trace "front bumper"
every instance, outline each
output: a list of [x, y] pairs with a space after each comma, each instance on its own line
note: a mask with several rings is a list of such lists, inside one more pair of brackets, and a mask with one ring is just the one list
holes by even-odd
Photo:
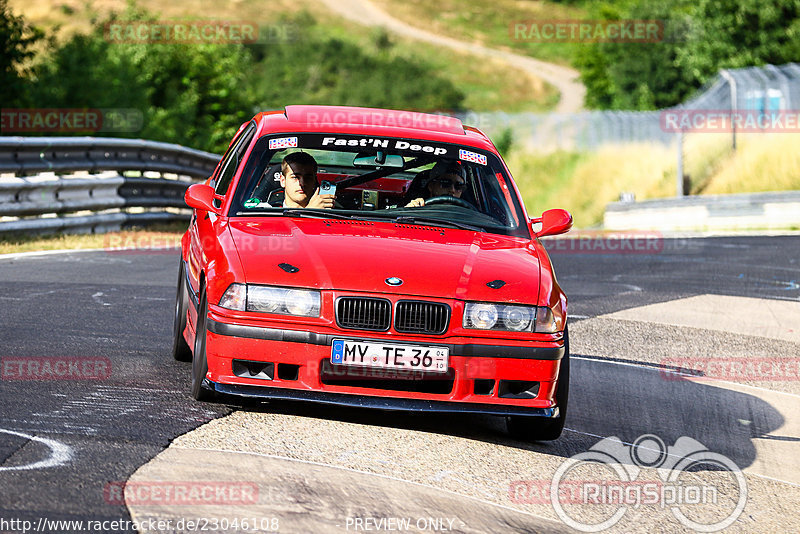
[[[498, 415], [522, 415], [549, 418], [558, 417], [558, 408], [553, 400], [561, 359], [564, 354], [563, 340], [543, 343], [520, 343], [500, 345], [473, 342], [460, 338], [451, 343], [435, 338], [387, 338], [371, 331], [361, 334], [318, 331], [314, 332], [228, 323], [212, 315], [208, 319], [207, 355], [209, 372], [205, 384], [218, 393], [238, 396], [313, 402], [317, 403], [401, 411], [453, 412]], [[382, 376], [380, 383], [363, 373], [351, 373], [350, 367], [331, 380], [331, 347], [333, 339], [340, 339], [443, 346], [449, 349], [450, 356], [447, 376], [431, 374], [392, 380]], [[234, 372], [234, 361], [269, 364], [271, 371], [267, 379]], [[520, 396], [508, 395], [508, 384], [535, 384], [535, 391]], [[291, 367], [292, 373], [281, 373]]]

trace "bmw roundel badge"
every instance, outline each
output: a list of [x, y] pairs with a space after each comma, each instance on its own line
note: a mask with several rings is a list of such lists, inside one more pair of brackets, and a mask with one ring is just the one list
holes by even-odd
[[385, 283], [391, 286], [398, 286], [402, 284], [403, 280], [397, 277], [390, 277], [386, 279], [385, 278]]

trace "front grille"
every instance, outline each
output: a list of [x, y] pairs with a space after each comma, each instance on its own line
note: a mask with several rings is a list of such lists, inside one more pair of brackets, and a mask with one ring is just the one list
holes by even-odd
[[395, 318], [395, 328], [398, 332], [407, 333], [411, 333], [432, 334], [436, 335], [445, 333], [448, 326], [450, 315], [450, 309], [448, 305], [440, 303], [415, 301], [399, 301], [397, 304]]
[[354, 297], [342, 297], [337, 300], [336, 313], [336, 320], [338, 325], [343, 328], [379, 331], [387, 331], [391, 323], [391, 302], [385, 299]]

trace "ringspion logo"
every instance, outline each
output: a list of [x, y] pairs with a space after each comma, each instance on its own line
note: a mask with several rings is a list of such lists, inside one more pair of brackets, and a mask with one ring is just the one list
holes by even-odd
[[[606, 437], [586, 451], [570, 457], [559, 466], [547, 491], [542, 493], [540, 485], [517, 481], [509, 487], [509, 497], [515, 502], [539, 502], [543, 495], [548, 497], [558, 517], [567, 525], [582, 532], [599, 532], [618, 524], [628, 511], [645, 505], [668, 510], [674, 519], [684, 527], [699, 532], [715, 532], [726, 528], [736, 521], [743, 511], [748, 497], [747, 481], [740, 468], [728, 457], [710, 450], [695, 439], [685, 436], [680, 437], [670, 447], [657, 435], [645, 434], [630, 444], [622, 442], [618, 437]], [[711, 471], [717, 475], [706, 480], [698, 480], [697, 470]], [[592, 513], [587, 513], [587, 506], [591, 506]]]

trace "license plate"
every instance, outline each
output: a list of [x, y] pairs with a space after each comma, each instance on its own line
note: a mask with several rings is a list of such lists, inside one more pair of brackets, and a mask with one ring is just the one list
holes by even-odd
[[415, 370], [446, 373], [448, 369], [449, 348], [439, 346], [419, 346], [353, 341], [349, 340], [335, 339], [332, 344], [331, 363], [341, 365]]

